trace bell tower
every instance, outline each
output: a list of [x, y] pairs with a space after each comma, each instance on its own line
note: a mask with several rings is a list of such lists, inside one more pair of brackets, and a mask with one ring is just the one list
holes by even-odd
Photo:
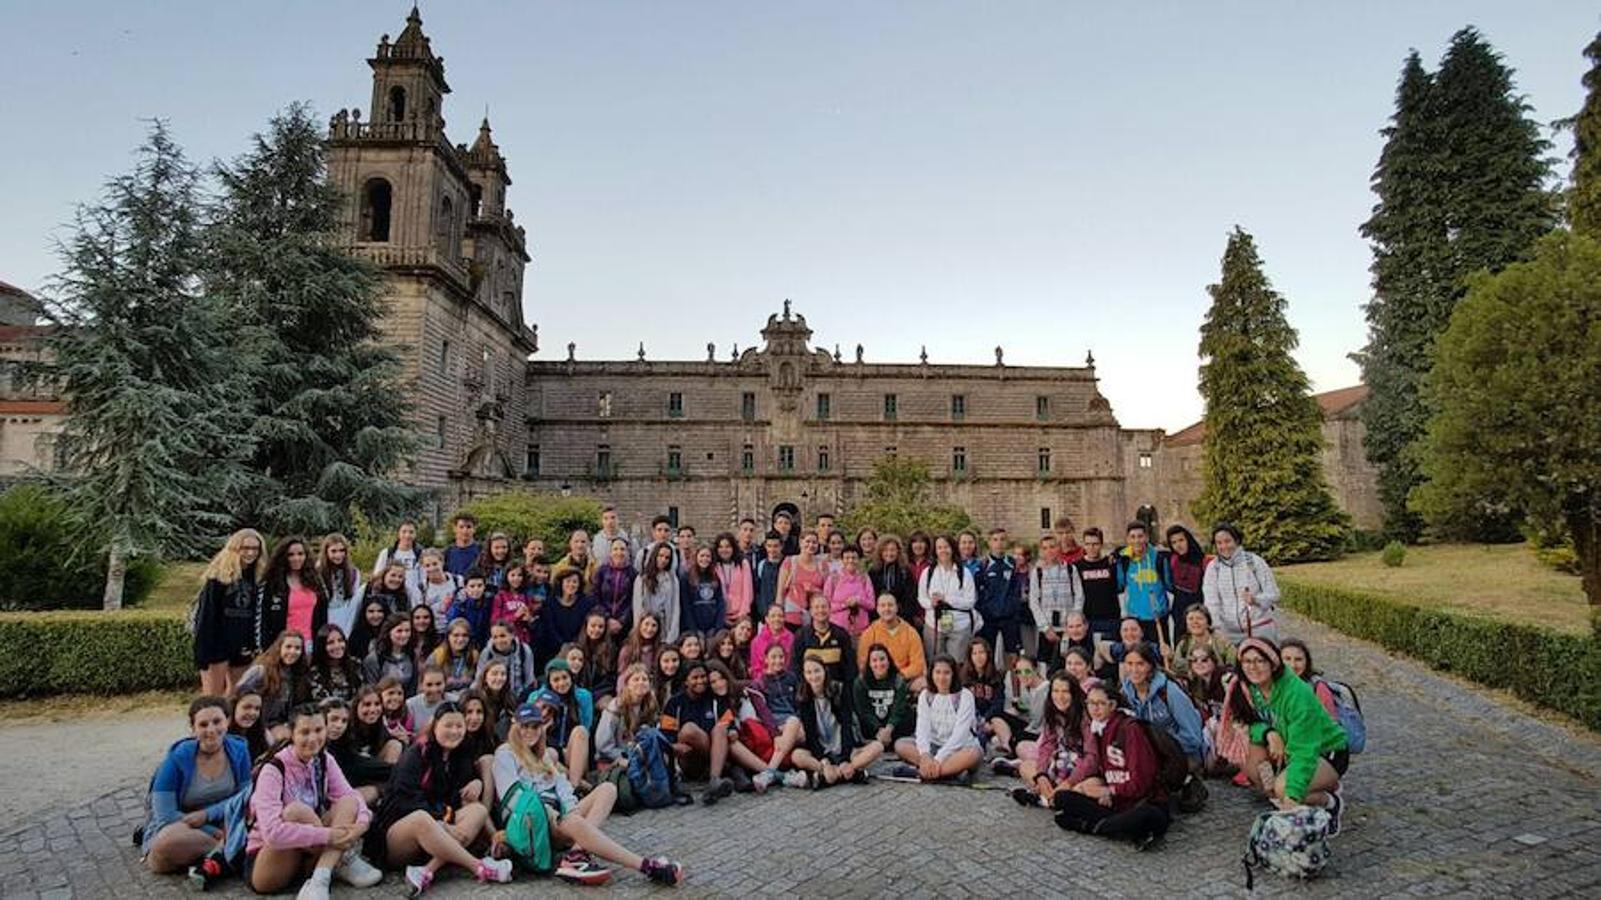
[[442, 110], [443, 95], [451, 91], [444, 77], [443, 58], [433, 54], [429, 40], [422, 30], [422, 21], [417, 7], [413, 5], [404, 29], [394, 43], [390, 43], [386, 34], [381, 40], [374, 57], [367, 61], [374, 72], [370, 122], [418, 122], [443, 129]]

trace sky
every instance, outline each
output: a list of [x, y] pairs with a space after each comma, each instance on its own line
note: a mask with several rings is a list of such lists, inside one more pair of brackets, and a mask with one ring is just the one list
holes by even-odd
[[[539, 329], [542, 358], [563, 358], [571, 340], [580, 358], [632, 358], [642, 339], [652, 359], [698, 358], [756, 344], [761, 324], [789, 297], [823, 348], [865, 346], [867, 361], [904, 362], [992, 363], [997, 344], [1011, 365], [1080, 365], [1093, 350], [1102, 391], [1125, 426], [1183, 428], [1203, 412], [1196, 382], [1198, 332], [1229, 230], [1250, 230], [1302, 342], [1296, 356], [1318, 391], [1356, 384], [1359, 371], [1346, 355], [1364, 344], [1370, 250], [1357, 232], [1375, 200], [1368, 187], [1404, 54], [1416, 47], [1432, 70], [1455, 30], [1471, 23], [1503, 54], [1540, 123], [1571, 115], [1582, 102], [1583, 47], [1601, 26], [1594, 4], [1545, 2], [1188, 3], [944, 2], [443, 2], [422, 3], [424, 25], [453, 89], [443, 108], [452, 141], [470, 142], [486, 109], [514, 180], [507, 200], [528, 232], [533, 263], [525, 280], [524, 311]], [[46, 288], [75, 205], [95, 200], [106, 177], [126, 171], [151, 117], [162, 117], [195, 162], [233, 158], [283, 105], [308, 100], [322, 116], [370, 103], [369, 58], [381, 33], [399, 34], [409, 2], [32, 2], [0, 0], [0, 123], [0, 279], [31, 289]], [[1568, 140], [1555, 137], [1564, 177]]]

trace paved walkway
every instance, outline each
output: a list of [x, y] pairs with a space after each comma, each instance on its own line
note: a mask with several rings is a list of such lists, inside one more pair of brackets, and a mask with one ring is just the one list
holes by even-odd
[[[1266, 895], [1355, 896], [1433, 895], [1594, 896], [1601, 892], [1601, 741], [1547, 724], [1415, 665], [1291, 616], [1288, 625], [1312, 644], [1321, 666], [1352, 682], [1362, 695], [1370, 732], [1369, 751], [1355, 759], [1346, 789], [1352, 807], [1327, 876], [1304, 887], [1266, 875], [1257, 884]], [[774, 895], [787, 892], [821, 896], [1238, 896], [1244, 892], [1239, 856], [1248, 822], [1264, 805], [1225, 784], [1215, 784], [1208, 809], [1178, 821], [1161, 849], [1149, 853], [1058, 830], [1044, 812], [1020, 810], [1003, 792], [881, 783], [814, 793], [787, 790], [765, 797], [737, 796], [717, 806], [648, 812], [614, 821], [613, 834], [638, 849], [671, 854], [687, 866], [686, 896]], [[168, 897], [187, 893], [179, 881], [142, 871], [128, 837], [142, 815], [143, 777], [106, 786], [96, 797], [71, 801], [62, 815], [32, 817], [0, 834], [0, 897]], [[514, 888], [480, 887], [453, 875], [437, 885], [436, 896], [510, 896]], [[618, 873], [608, 893], [634, 895], [659, 891], [634, 873]], [[538, 889], [562, 896], [596, 893], [543, 882]], [[37, 765], [49, 767], [54, 747], [36, 747]], [[400, 890], [393, 876], [371, 896], [395, 895]], [[28, 787], [8, 782], [0, 787], [8, 795]], [[226, 896], [249, 896], [236, 881]]]

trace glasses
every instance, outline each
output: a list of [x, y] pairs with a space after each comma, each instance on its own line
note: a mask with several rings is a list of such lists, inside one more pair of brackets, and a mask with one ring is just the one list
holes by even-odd
[[1028, 667], [1021, 667], [1016, 670], [1018, 675], [1026, 677], [1031, 676], [1035, 674], [1035, 669]]
[[1109, 707], [1113, 705], [1111, 701], [1107, 699], [1103, 699], [1099, 700], [1095, 699], [1089, 699], [1085, 701], [1087, 706], [1100, 708]]
[[1270, 665], [1267, 660], [1257, 657], [1245, 658], [1240, 660], [1241, 666], [1266, 667]]
[[1213, 662], [1212, 657], [1204, 654], [1196, 654], [1189, 657], [1190, 663]]

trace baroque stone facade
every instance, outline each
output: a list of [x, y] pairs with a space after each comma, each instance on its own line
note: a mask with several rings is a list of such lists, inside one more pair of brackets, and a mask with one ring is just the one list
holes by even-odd
[[525, 361], [537, 350], [537, 331], [522, 318], [522, 286], [527, 262], [526, 235], [505, 203], [511, 180], [486, 116], [472, 145], [450, 143], [445, 133], [444, 98], [449, 92], [442, 57], [434, 54], [415, 6], [396, 40], [383, 35], [369, 64], [373, 79], [369, 117], [363, 122], [360, 109], [342, 110], [332, 117], [327, 144], [330, 179], [346, 196], [342, 226], [349, 252], [381, 266], [388, 277], [386, 335], [403, 349], [410, 404], [428, 441], [404, 475], [411, 482], [436, 490], [437, 516], [479, 493], [506, 489], [519, 474], [513, 460], [526, 435]]
[[961, 505], [986, 524], [1002, 524], [1018, 534], [1033, 535], [1063, 513], [1083, 522], [1119, 522], [1132, 507], [1126, 488], [1125, 435], [1098, 388], [1092, 359], [1083, 367], [1020, 367], [1005, 364], [999, 347], [995, 365], [958, 365], [869, 362], [860, 346], [851, 358], [813, 346], [811, 328], [786, 305], [761, 331], [763, 344], [722, 360], [710, 344], [704, 361], [655, 361], [643, 350], [631, 361], [580, 361], [572, 344], [565, 361], [540, 361], [529, 364], [527, 476], [537, 487], [590, 492], [616, 504], [632, 526], [662, 512], [706, 530], [731, 526], [744, 514], [763, 521], [778, 503], [795, 502], [807, 518], [843, 511], [860, 491], [875, 462], [887, 454], [914, 456], [930, 463], [940, 498]]

